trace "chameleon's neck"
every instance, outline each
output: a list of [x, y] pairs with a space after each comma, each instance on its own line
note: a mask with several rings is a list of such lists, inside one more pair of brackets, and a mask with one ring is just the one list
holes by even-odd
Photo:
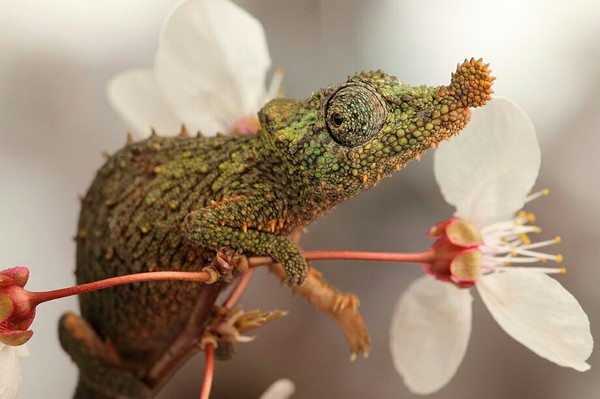
[[[317, 178], [309, 165], [295, 164], [289, 161], [289, 155], [281, 153], [282, 149], [276, 146], [272, 135], [262, 129], [257, 135], [253, 149], [259, 157], [258, 168], [264, 172], [262, 176], [269, 176], [279, 193], [281, 198], [285, 198], [287, 211], [296, 217], [300, 226], [313, 221], [326, 213], [345, 200], [356, 194], [348, 190], [334, 190], [322, 179]], [[363, 190], [357, 188], [357, 192]]]

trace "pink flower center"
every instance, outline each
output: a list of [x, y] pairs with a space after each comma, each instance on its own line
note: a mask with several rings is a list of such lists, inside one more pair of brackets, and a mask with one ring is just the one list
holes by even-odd
[[482, 254], [479, 248], [484, 244], [482, 237], [478, 229], [466, 220], [452, 218], [438, 224], [430, 229], [427, 235], [438, 238], [432, 247], [435, 256], [432, 261], [423, 265], [425, 271], [442, 281], [450, 282], [460, 287], [468, 288], [472, 286], [481, 272]]

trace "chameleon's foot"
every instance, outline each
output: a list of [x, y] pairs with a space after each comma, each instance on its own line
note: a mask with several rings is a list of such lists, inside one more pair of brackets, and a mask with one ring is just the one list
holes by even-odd
[[148, 398], [152, 396], [151, 389], [133, 374], [119, 366], [119, 357], [115, 350], [100, 338], [86, 320], [68, 311], [59, 320], [59, 336], [62, 347], [77, 365], [80, 371], [79, 382], [75, 395], [75, 399], [141, 398]]
[[248, 262], [247, 257], [234, 250], [230, 248], [225, 247], [218, 250], [214, 259], [213, 263], [218, 269], [223, 274], [235, 271], [243, 272], [248, 269]]
[[216, 253], [211, 263], [202, 270], [209, 273], [210, 277], [204, 284], [212, 284], [218, 282], [223, 282], [230, 283], [236, 275], [242, 273], [248, 269], [249, 265], [247, 257], [229, 248], [221, 248]]
[[307, 268], [299, 271], [295, 269], [291, 270], [285, 267], [287, 278], [285, 281], [289, 287], [293, 287], [295, 285], [301, 286], [305, 283], [307, 276], [308, 272]]
[[[309, 274], [310, 269], [308, 264], [301, 252], [295, 245], [287, 248], [283, 245], [277, 249], [279, 249], [279, 253], [276, 258], [279, 263], [283, 266], [287, 278], [283, 281], [290, 287], [296, 286], [302, 286], [305, 282]], [[285, 244], [290, 241], [285, 237]], [[282, 237], [280, 241], [284, 241]]]

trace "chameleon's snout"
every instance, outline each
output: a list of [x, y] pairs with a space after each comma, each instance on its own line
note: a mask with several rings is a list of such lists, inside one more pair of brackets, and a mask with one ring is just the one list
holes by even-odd
[[[452, 74], [450, 85], [440, 88], [440, 95], [446, 95], [452, 98], [459, 106], [467, 108], [478, 107], [484, 105], [487, 101], [491, 99], [491, 94], [493, 94], [492, 85], [495, 78], [490, 75], [489, 64], [484, 64], [482, 59], [476, 60], [473, 58], [466, 60], [462, 63], [457, 65], [456, 72]], [[441, 92], [446, 90], [446, 94]]]

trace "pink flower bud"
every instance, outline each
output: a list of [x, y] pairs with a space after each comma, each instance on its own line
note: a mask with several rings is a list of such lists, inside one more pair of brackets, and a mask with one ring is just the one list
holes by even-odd
[[13, 346], [19, 346], [26, 342], [31, 338], [33, 331], [27, 330], [33, 321], [35, 314], [35, 307], [37, 304], [33, 302], [31, 294], [23, 288], [27, 281], [29, 276], [29, 270], [25, 267], [15, 267], [0, 272], [0, 343]]

